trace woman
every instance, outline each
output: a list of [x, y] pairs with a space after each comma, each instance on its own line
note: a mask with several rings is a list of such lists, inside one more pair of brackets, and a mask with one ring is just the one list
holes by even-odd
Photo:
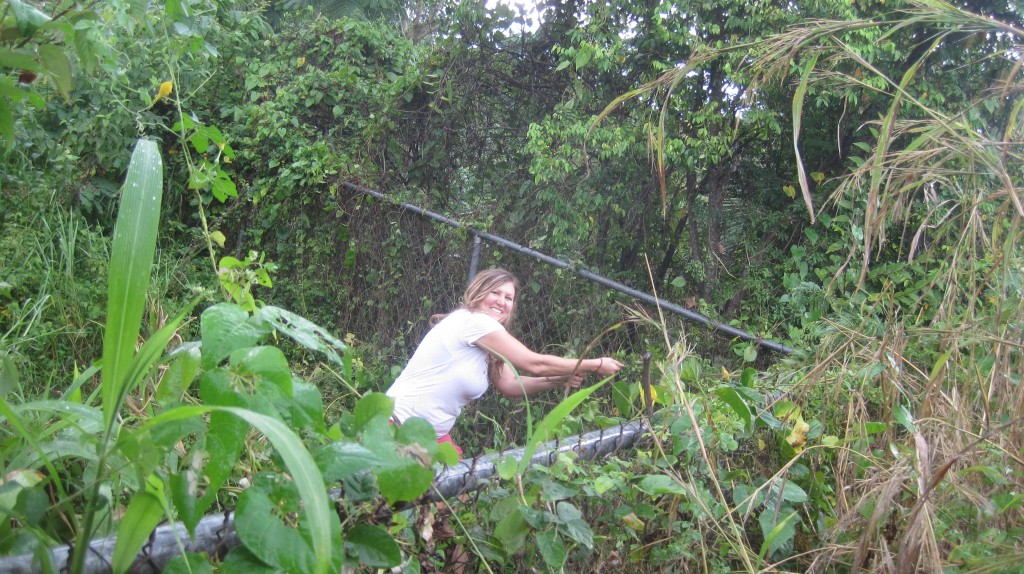
[[[413, 417], [424, 418], [434, 426], [439, 442], [450, 442], [461, 455], [462, 450], [452, 442], [449, 433], [464, 406], [483, 395], [491, 385], [507, 397], [521, 397], [548, 389], [580, 386], [584, 373], [592, 372], [602, 376], [612, 375], [622, 368], [622, 363], [610, 357], [580, 360], [535, 353], [504, 329], [513, 315], [519, 284], [513, 274], [501, 269], [490, 269], [478, 273], [464, 292], [460, 307], [445, 315], [436, 315], [431, 318], [432, 328], [426, 335], [405, 368], [387, 392], [395, 401], [394, 420], [399, 423]], [[529, 372], [534, 376], [519, 376], [504, 364], [506, 360], [515, 366], [515, 370]]]

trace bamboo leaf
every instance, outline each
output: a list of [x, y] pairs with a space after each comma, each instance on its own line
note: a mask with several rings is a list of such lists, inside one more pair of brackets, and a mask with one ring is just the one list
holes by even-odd
[[168, 512], [168, 507], [163, 483], [155, 474], [146, 478], [146, 489], [134, 495], [119, 526], [117, 539], [112, 557], [112, 571], [116, 574], [126, 572], [131, 566], [137, 554], [152, 532]]
[[108, 289], [108, 311], [103, 347], [102, 391], [104, 418], [107, 428], [111, 428], [129, 382], [126, 376], [129, 370], [139, 332], [155, 249], [162, 193], [162, 161], [156, 142], [139, 138], [132, 156], [122, 193], [118, 217], [115, 226], [110, 265]]
[[546, 441], [553, 437], [554, 431], [563, 420], [590, 395], [613, 378], [609, 377], [597, 383], [574, 393], [553, 408], [540, 422], [533, 430], [527, 440], [523, 455], [519, 465], [519, 473], [524, 472], [529, 467], [534, 453], [539, 443]]
[[799, 140], [802, 118], [802, 111], [811, 73], [816, 65], [818, 57], [815, 53], [803, 68], [800, 82], [795, 93], [792, 104], [793, 116], [793, 144], [798, 174], [798, 179], [801, 189], [803, 198], [808, 209], [811, 223], [815, 222], [814, 209], [807, 176], [799, 149]]

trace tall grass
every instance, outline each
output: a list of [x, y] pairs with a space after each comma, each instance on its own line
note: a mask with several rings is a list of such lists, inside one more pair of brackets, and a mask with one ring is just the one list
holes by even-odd
[[[817, 363], [793, 392], [813, 392], [845, 400], [836, 424], [851, 441], [831, 464], [836, 479], [837, 521], [825, 538], [831, 543], [811, 561], [811, 571], [892, 572], [939, 571], [950, 567], [978, 571], [1000, 570], [991, 557], [1021, 552], [1019, 535], [1024, 526], [1019, 494], [1024, 468], [1020, 423], [1024, 414], [1021, 349], [1024, 339], [1024, 310], [1021, 306], [1021, 171], [1020, 123], [1024, 89], [1019, 61], [1024, 32], [994, 19], [966, 12], [943, 2], [910, 2], [901, 17], [888, 22], [814, 22], [772, 40], [754, 65], [766, 82], [780, 79], [793, 55], [814, 54], [807, 90], [863, 88], [867, 76], [879, 80], [890, 103], [886, 114], [873, 125], [875, 137], [861, 163], [840, 181], [829, 203], [862, 205], [863, 243], [851, 247], [849, 263], [860, 259], [859, 289], [842, 295], [835, 314], [823, 323]], [[947, 66], [941, 47], [966, 35], [981, 35], [998, 44], [972, 66], [1003, 71], [990, 85], [980, 86], [969, 99], [936, 107], [920, 92], [919, 74]], [[933, 31], [918, 60], [909, 63], [901, 77], [889, 76], [841, 40], [845, 33], [867, 27], [876, 29], [880, 38], [920, 29]], [[908, 272], [912, 288], [889, 281], [873, 270], [886, 245], [903, 246], [897, 269]], [[869, 436], [865, 429], [877, 420], [889, 425], [884, 433]]]

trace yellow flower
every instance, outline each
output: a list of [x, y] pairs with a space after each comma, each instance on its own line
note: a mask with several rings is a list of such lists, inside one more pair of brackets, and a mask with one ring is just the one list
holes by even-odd
[[165, 81], [159, 86], [158, 93], [153, 102], [154, 104], [172, 93], [173, 89], [173, 83], [170, 81]]
[[301, 56], [297, 58], [297, 67], [301, 67], [305, 64], [306, 60], [306, 58]]
[[786, 440], [798, 453], [803, 447], [807, 440], [806, 435], [810, 428], [809, 424], [804, 421], [802, 416], [798, 416], [796, 420], [792, 431]]

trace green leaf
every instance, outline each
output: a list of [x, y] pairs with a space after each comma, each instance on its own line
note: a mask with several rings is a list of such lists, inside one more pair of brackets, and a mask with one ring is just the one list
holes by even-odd
[[0, 136], [4, 141], [4, 147], [6, 151], [10, 151], [13, 147], [14, 143], [14, 121], [13, 114], [6, 98], [0, 97]]
[[257, 386], [262, 388], [264, 382], [271, 383], [283, 394], [288, 397], [292, 396], [292, 374], [284, 354], [279, 348], [270, 346], [259, 346], [236, 350], [231, 356], [232, 375], [257, 381]]
[[4, 354], [0, 360], [0, 397], [5, 397], [12, 392], [19, 388], [20, 376], [16, 365], [9, 355]]
[[506, 480], [511, 480], [515, 475], [518, 468], [518, 461], [510, 455], [506, 455], [499, 460], [496, 465], [496, 469], [501, 479]]
[[107, 318], [103, 346], [102, 390], [104, 417], [107, 428], [111, 428], [129, 384], [127, 377], [134, 354], [134, 348], [138, 338], [155, 249], [162, 193], [162, 161], [156, 142], [139, 138], [129, 166], [127, 177], [122, 190], [118, 217], [115, 225], [109, 269]]
[[798, 514], [795, 510], [789, 514], [782, 520], [776, 524], [772, 522], [776, 514], [775, 508], [771, 507], [764, 510], [759, 517], [759, 523], [765, 538], [759, 553], [759, 558], [763, 558], [767, 555], [771, 555], [788, 542], [795, 536]]
[[807, 502], [809, 498], [806, 492], [798, 485], [791, 481], [786, 481], [786, 482], [783, 488], [782, 495], [783, 500], [790, 502], [799, 503]]
[[255, 324], [267, 325], [287, 336], [297, 343], [308, 349], [322, 353], [330, 360], [339, 366], [343, 363], [338, 352], [345, 353], [348, 349], [346, 345], [321, 327], [300, 316], [285, 310], [271, 306], [264, 306], [255, 313], [251, 321]]
[[34, 72], [41, 72], [41, 67], [34, 57], [34, 53], [28, 50], [20, 49], [11, 49], [0, 46], [0, 67], [6, 67], [18, 70], [26, 70]]
[[201, 355], [201, 349], [199, 345], [194, 343], [187, 343], [174, 350], [171, 355], [167, 370], [159, 381], [155, 394], [155, 398], [160, 404], [167, 405], [181, 400], [182, 396], [191, 386], [199, 370]]
[[652, 495], [670, 494], [681, 495], [686, 495], [685, 487], [668, 475], [659, 474], [645, 476], [638, 487], [639, 489]]
[[582, 514], [575, 506], [568, 502], [564, 501], [559, 501], [556, 506], [556, 513], [559, 519], [561, 526], [570, 537], [578, 543], [588, 548], [593, 548], [593, 534], [589, 525], [583, 518]]
[[202, 365], [204, 369], [210, 369], [218, 365], [234, 351], [238, 349], [250, 347], [270, 331], [259, 322], [248, 321], [249, 316], [240, 306], [228, 303], [222, 303], [206, 309], [201, 316], [200, 328], [203, 345], [202, 352]]
[[574, 393], [555, 406], [533, 430], [529, 435], [519, 467], [519, 473], [524, 472], [529, 466], [536, 448], [540, 443], [551, 439], [554, 435], [554, 431], [569, 414], [590, 395], [613, 378], [609, 377], [589, 387], [580, 390]]
[[398, 565], [401, 561], [401, 553], [398, 545], [392, 537], [383, 529], [377, 526], [363, 523], [355, 526], [348, 532], [345, 541], [346, 549], [353, 551], [358, 557], [362, 564], [372, 568], [389, 568]]
[[207, 413], [220, 411], [235, 415], [259, 430], [271, 441], [284, 463], [302, 499], [305, 512], [304, 523], [316, 558], [311, 571], [317, 574], [325, 574], [330, 566], [332, 554], [331, 536], [333, 507], [329, 501], [324, 483], [318, 468], [299, 437], [280, 421], [255, 412], [229, 407], [201, 406], [183, 406], [162, 413], [146, 421], [139, 430], [144, 431], [167, 422], [200, 416]]
[[409, 460], [403, 464], [375, 471], [381, 493], [390, 504], [414, 500], [426, 492], [433, 483], [434, 473], [432, 469], [423, 466], [412, 460]]
[[752, 429], [752, 416], [749, 408], [744, 400], [734, 388], [728, 387], [716, 389], [716, 394], [733, 410], [743, 423], [744, 430], [748, 432]]
[[66, 102], [70, 103], [71, 99], [70, 97], [73, 83], [72, 70], [71, 64], [65, 52], [60, 47], [50, 44], [42, 44], [38, 49], [45, 73], [53, 82], [58, 91]]
[[32, 6], [20, 0], [9, 0], [9, 5], [17, 24], [17, 28], [23, 36], [30, 36], [39, 28], [51, 20], [49, 16]]
[[584, 67], [592, 60], [594, 53], [593, 49], [585, 45], [580, 47], [576, 55], [575, 62], [576, 69], [578, 70]]
[[[187, 552], [176, 556], [167, 563], [162, 570], [162, 574], [213, 574], [213, 568], [205, 554]], [[246, 574], [253, 574], [251, 570]]]
[[564, 542], [556, 530], [546, 530], [537, 533], [537, 546], [545, 562], [551, 571], [560, 571], [564, 565], [567, 555]]
[[898, 404], [894, 410], [894, 417], [895, 421], [905, 428], [907, 431], [912, 433], [917, 432], [916, 426], [914, 422], [914, 417], [906, 406], [902, 404]]
[[507, 555], [511, 555], [520, 549], [525, 543], [530, 527], [523, 514], [524, 507], [520, 506], [516, 506], [503, 517], [497, 524], [493, 532], [493, 536], [500, 544]]
[[364, 470], [383, 464], [383, 459], [361, 445], [356, 443], [339, 441], [325, 445], [314, 454], [314, 459], [321, 470], [325, 481], [329, 483], [334, 483]]
[[363, 429], [369, 421], [376, 417], [383, 417], [387, 418], [392, 415], [394, 407], [394, 400], [383, 393], [377, 392], [366, 393], [357, 403], [353, 411], [355, 422], [355, 428], [359, 430]]
[[115, 574], [125, 573], [134, 561], [137, 554], [152, 532], [165, 516], [169, 515], [169, 510], [164, 492], [164, 484], [158, 476], [152, 474], [147, 477], [145, 490], [136, 493], [132, 498], [119, 525], [117, 538], [112, 558], [112, 569]]
[[304, 572], [311, 571], [315, 558], [313, 550], [298, 530], [285, 524], [282, 518], [283, 511], [275, 507], [269, 496], [257, 488], [251, 487], [241, 492], [236, 509], [235, 522], [236, 531], [240, 540], [260, 560], [288, 572]]

